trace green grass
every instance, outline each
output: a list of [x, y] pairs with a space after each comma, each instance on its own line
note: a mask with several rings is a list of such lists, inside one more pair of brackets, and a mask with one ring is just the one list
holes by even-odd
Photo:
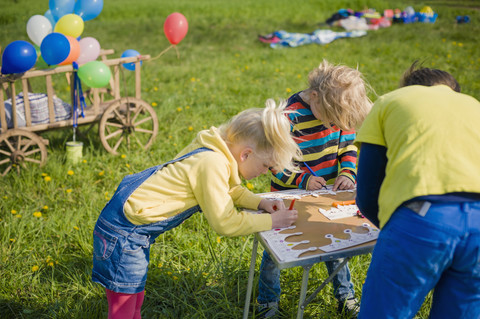
[[[340, 8], [362, 9], [367, 6], [382, 11], [389, 8], [404, 8], [413, 3], [406, 1], [339, 1], [244, 0], [240, 1], [208, 0], [161, 1], [157, 0], [128, 1], [124, 0], [106, 1], [100, 17], [86, 22], [82, 36], [94, 36], [104, 48], [114, 48], [118, 58], [124, 50], [133, 49], [153, 57], [170, 46], [163, 33], [163, 21], [171, 12], [182, 12], [189, 21], [188, 36], [178, 45], [180, 60], [172, 49], [158, 59], [142, 64], [142, 99], [155, 105], [161, 127], [156, 142], [147, 152], [123, 152], [125, 157], [109, 155], [102, 147], [96, 129], [81, 128], [84, 134], [83, 162], [73, 167], [65, 162], [65, 142], [72, 138], [71, 128], [41, 133], [42, 137], [49, 140], [47, 164], [43, 168], [34, 167], [0, 178], [0, 318], [101, 318], [106, 316], [107, 306], [103, 289], [91, 282], [92, 230], [99, 213], [124, 175], [136, 172], [169, 159], [190, 142], [198, 130], [222, 123], [241, 110], [251, 107], [261, 107], [267, 98], [282, 99], [305, 87], [307, 73], [324, 58], [332, 62], [359, 67], [379, 96], [397, 87], [401, 74], [416, 58], [425, 61], [425, 65], [450, 71], [459, 80], [463, 92], [479, 98], [480, 47], [478, 41], [480, 14], [478, 1], [414, 1], [416, 11], [429, 4], [440, 16], [435, 24], [396, 24], [389, 28], [373, 31], [361, 38], [337, 40], [327, 45], [314, 45], [274, 50], [257, 40], [257, 35], [283, 29], [292, 32], [310, 32]], [[199, 213], [181, 226], [160, 236], [153, 248], [143, 313], [143, 318], [240, 318], [242, 315], [253, 236], [237, 238], [218, 237]], [[16, 40], [29, 40], [24, 27], [30, 16], [45, 13], [49, 1], [28, 0], [4, 1], [0, 5], [0, 47]], [[285, 270], [282, 277], [282, 306], [290, 317], [295, 318], [301, 279], [301, 268]], [[341, 318], [335, 314], [335, 302], [329, 285], [306, 309], [305, 318]], [[366, 255], [353, 258], [350, 264], [354, 284], [359, 297], [370, 258]], [[325, 265], [319, 264], [312, 269], [310, 292], [326, 274]], [[57, 94], [65, 98], [69, 94], [65, 79], [60, 76], [54, 79]], [[255, 192], [268, 191], [268, 176], [251, 181]], [[125, 71], [124, 76], [127, 86], [121, 90], [133, 95], [133, 74]], [[470, 15], [471, 24], [455, 25], [456, 15]], [[430, 296], [416, 317], [427, 318]], [[34, 212], [40, 212], [42, 217], [35, 217]]]

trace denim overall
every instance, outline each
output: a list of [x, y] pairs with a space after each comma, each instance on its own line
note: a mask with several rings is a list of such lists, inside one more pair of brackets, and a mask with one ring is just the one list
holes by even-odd
[[207, 148], [199, 148], [181, 157], [160, 165], [155, 166], [138, 173], [127, 176], [121, 182], [113, 196], [102, 211], [98, 219], [93, 232], [93, 261], [92, 280], [115, 292], [134, 294], [144, 290], [146, 281], [150, 252], [150, 246], [160, 234], [176, 227], [195, 213], [201, 211], [199, 205], [190, 208], [179, 214], [162, 221], [149, 224], [137, 225], [130, 222], [125, 216], [123, 208], [125, 203], [131, 194], [147, 179], [165, 166], [176, 162], [203, 151], [212, 151]]

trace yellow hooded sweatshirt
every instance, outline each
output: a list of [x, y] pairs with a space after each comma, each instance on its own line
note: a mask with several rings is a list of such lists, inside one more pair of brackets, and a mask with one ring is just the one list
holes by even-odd
[[133, 192], [124, 205], [124, 213], [128, 220], [134, 224], [139, 225], [153, 223], [167, 219], [197, 205], [201, 208], [209, 224], [218, 234], [226, 236], [239, 236], [272, 229], [272, 220], [269, 214], [254, 214], [237, 210], [235, 206], [243, 207], [256, 210], [262, 198], [254, 194], [242, 186], [237, 163], [224, 140], [220, 136], [216, 128], [211, 126], [210, 130], [200, 131], [194, 141], [178, 154], [177, 158], [202, 146], [214, 151], [200, 152], [181, 161], [165, 166], [150, 177], [138, 188]]

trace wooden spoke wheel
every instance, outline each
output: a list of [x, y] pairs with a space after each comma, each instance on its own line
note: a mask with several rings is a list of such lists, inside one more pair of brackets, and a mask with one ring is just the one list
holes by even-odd
[[42, 138], [32, 132], [19, 129], [11, 129], [0, 136], [0, 174], [4, 176], [13, 169], [20, 173], [21, 168], [26, 169], [28, 165], [37, 165], [42, 166], [46, 163], [47, 155], [47, 150]]
[[99, 126], [99, 133], [101, 142], [107, 151], [115, 155], [119, 154], [120, 149], [126, 148], [131, 149], [139, 148], [144, 150], [150, 147], [158, 132], [158, 121], [156, 113], [152, 107], [144, 101], [139, 99], [129, 97], [125, 97], [118, 100], [113, 101], [107, 108], [102, 116]]

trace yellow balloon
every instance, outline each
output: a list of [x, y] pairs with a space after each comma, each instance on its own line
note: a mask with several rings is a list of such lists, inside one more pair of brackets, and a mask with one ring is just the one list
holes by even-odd
[[55, 25], [54, 32], [61, 33], [65, 35], [71, 36], [75, 38], [79, 37], [82, 33], [84, 29], [84, 23], [83, 19], [79, 16], [75, 14], [68, 14], [63, 16], [59, 19]]

